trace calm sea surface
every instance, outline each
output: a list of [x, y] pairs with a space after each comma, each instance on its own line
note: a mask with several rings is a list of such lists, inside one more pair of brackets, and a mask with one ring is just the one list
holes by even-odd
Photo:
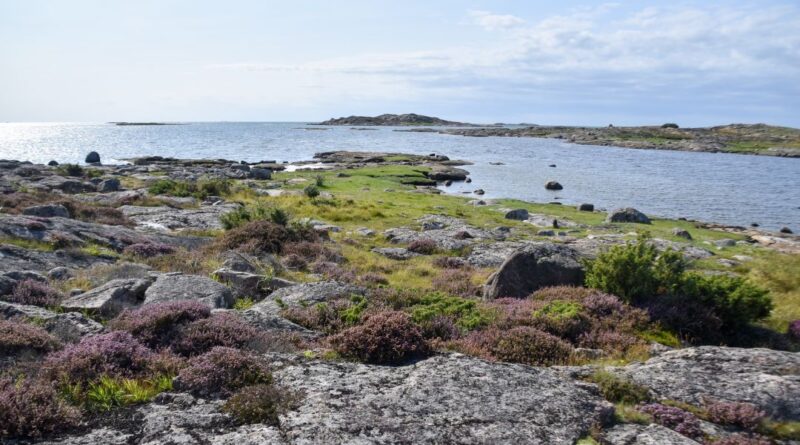
[[[447, 189], [454, 193], [482, 188], [486, 191], [484, 198], [508, 197], [538, 202], [560, 201], [566, 204], [593, 203], [600, 208], [631, 206], [651, 215], [667, 217], [687, 217], [705, 221], [744, 225], [756, 222], [764, 228], [776, 230], [785, 226], [800, 233], [800, 159], [740, 155], [628, 149], [567, 144], [558, 140], [527, 138], [475, 138], [427, 133], [397, 132], [385, 127], [364, 131], [353, 130], [348, 127], [331, 127], [323, 131], [306, 130], [305, 123], [198, 123], [164, 126], [116, 126], [109, 124], [0, 124], [0, 158], [47, 162], [81, 162], [89, 151], [98, 151], [105, 163], [142, 155], [156, 155], [186, 158], [221, 158], [250, 161], [267, 160], [288, 161], [309, 160], [315, 152], [337, 150], [390, 151], [424, 154], [437, 153], [474, 162], [468, 169], [472, 174], [473, 184], [458, 184]], [[565, 189], [557, 192], [546, 191], [543, 186], [547, 180], [558, 180]], [[490, 165], [500, 161], [505, 165]]]

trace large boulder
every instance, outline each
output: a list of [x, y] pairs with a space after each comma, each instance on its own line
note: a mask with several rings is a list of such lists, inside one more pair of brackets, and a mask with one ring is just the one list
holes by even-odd
[[630, 223], [651, 224], [650, 219], [643, 213], [633, 208], [622, 208], [613, 210], [609, 213], [606, 220], [607, 222], [624, 223]]
[[97, 191], [101, 193], [106, 193], [119, 191], [121, 183], [119, 179], [115, 178], [109, 178], [104, 180], [97, 184]]
[[523, 298], [542, 287], [562, 285], [582, 285], [584, 277], [584, 271], [579, 259], [578, 252], [567, 246], [556, 244], [540, 244], [525, 246], [516, 251], [500, 266], [499, 270], [490, 276], [484, 288], [484, 297], [490, 299], [505, 297]]
[[366, 289], [362, 287], [353, 285], [340, 283], [333, 281], [321, 281], [323, 282], [306, 283], [285, 287], [277, 290], [268, 296], [266, 300], [254, 305], [251, 309], [262, 313], [274, 315], [280, 315], [283, 308], [288, 307], [313, 306], [315, 304], [337, 299], [349, 297], [353, 295], [366, 295]]
[[46, 218], [57, 217], [69, 218], [70, 216], [68, 209], [62, 205], [54, 204], [48, 204], [44, 205], [32, 206], [23, 209], [22, 214], [26, 215]]
[[100, 163], [101, 161], [100, 156], [96, 151], [92, 151], [86, 155], [85, 161], [87, 164], [91, 164]]
[[224, 285], [207, 277], [195, 275], [187, 275], [179, 273], [172, 273], [159, 276], [153, 284], [145, 292], [144, 304], [151, 304], [171, 301], [186, 300], [198, 301], [207, 305], [212, 308], [228, 308], [232, 306], [234, 301], [234, 296], [230, 289]]
[[555, 181], [549, 181], [545, 184], [545, 188], [548, 190], [561, 190], [564, 188], [563, 187], [559, 182]]
[[151, 280], [143, 279], [114, 279], [101, 286], [68, 298], [62, 302], [62, 307], [69, 311], [89, 311], [97, 313], [107, 318], [111, 318], [119, 314], [122, 310], [139, 305], [145, 298], [145, 292], [151, 284]]
[[516, 210], [511, 210], [506, 213], [505, 216], [506, 219], [524, 221], [528, 219], [529, 213], [526, 209], [514, 209]]
[[666, 352], [643, 363], [632, 364], [614, 371], [630, 378], [636, 382], [649, 387], [659, 400], [675, 400], [699, 406], [707, 400], [751, 403], [765, 411], [771, 416], [778, 419], [800, 419], [800, 353], [753, 348], [706, 347], [688, 348]]

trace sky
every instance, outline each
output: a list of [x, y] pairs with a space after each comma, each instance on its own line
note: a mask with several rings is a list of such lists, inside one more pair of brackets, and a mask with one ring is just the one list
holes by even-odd
[[737, 122], [800, 126], [800, 3], [796, 0], [724, 1], [629, 1], [610, 3], [567, 0], [554, 1], [350, 0], [324, 1], [190, 0], [0, 0], [0, 122], [204, 121], [314, 121], [341, 116], [415, 112], [458, 121], [586, 125], [640, 125], [676, 122], [683, 126], [705, 126]]

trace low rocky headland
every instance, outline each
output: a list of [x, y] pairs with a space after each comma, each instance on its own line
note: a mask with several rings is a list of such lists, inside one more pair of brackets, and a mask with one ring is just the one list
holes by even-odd
[[94, 152], [83, 166], [0, 161], [0, 444], [583, 444], [637, 445], [652, 444], [800, 444], [800, 236], [691, 221], [660, 219], [629, 208], [598, 212], [590, 202], [576, 207], [509, 200], [482, 200], [478, 189], [468, 197], [441, 193], [453, 181], [469, 181], [468, 163], [437, 154], [326, 152], [297, 165], [143, 157], [122, 165], [104, 165]]
[[553, 138], [577, 144], [624, 147], [628, 148], [752, 154], [791, 157], [800, 157], [800, 129], [759, 124], [734, 124], [705, 128], [680, 128], [674, 124], [665, 124], [661, 126], [619, 127], [610, 125], [606, 127], [536, 126], [529, 126], [522, 128], [495, 127], [470, 129], [448, 129], [440, 133], [479, 137], [493, 136]]
[[470, 127], [475, 125], [471, 124], [446, 120], [434, 117], [411, 113], [407, 114], [384, 114], [377, 116], [354, 116], [333, 118], [314, 125], [325, 125], [368, 126], [447, 126]]

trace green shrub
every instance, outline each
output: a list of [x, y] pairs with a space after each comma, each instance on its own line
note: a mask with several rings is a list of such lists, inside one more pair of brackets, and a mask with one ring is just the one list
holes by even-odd
[[694, 298], [713, 310], [716, 315], [721, 319], [723, 330], [732, 331], [741, 328], [754, 321], [760, 320], [769, 315], [772, 308], [772, 302], [767, 291], [751, 283], [744, 278], [725, 275], [703, 276], [695, 274], [689, 274], [683, 289], [684, 294]]
[[454, 319], [459, 327], [467, 330], [471, 330], [489, 324], [489, 318], [484, 311], [481, 311], [476, 300], [449, 296], [438, 292], [434, 292], [425, 295], [415, 304], [411, 308], [412, 319], [417, 323], [421, 323], [430, 321], [437, 317], [446, 316]]
[[287, 212], [279, 208], [266, 205], [260, 203], [252, 206], [243, 206], [231, 212], [224, 214], [220, 217], [220, 221], [226, 230], [234, 229], [243, 225], [250, 221], [263, 220], [269, 221], [282, 226], [288, 225], [289, 221], [289, 216]]
[[316, 185], [312, 184], [307, 186], [303, 189], [304, 194], [308, 197], [312, 199], [315, 198], [320, 195], [320, 191]]
[[597, 259], [587, 264], [586, 285], [618, 296], [628, 303], [637, 302], [650, 297], [658, 293], [670, 292], [680, 287], [686, 264], [680, 252], [667, 251], [659, 255], [656, 247], [649, 243], [646, 237], [640, 237], [636, 243], [628, 243], [624, 245], [614, 246], [598, 255]]
[[646, 402], [650, 400], [649, 389], [622, 377], [617, 376], [607, 371], [597, 371], [588, 379], [599, 387], [601, 393], [605, 399], [611, 402], [631, 405]]
[[321, 175], [317, 175], [315, 178], [315, 185], [318, 187], [324, 187], [325, 183], [325, 180], [323, 176]]
[[61, 164], [56, 168], [56, 172], [62, 176], [81, 177], [84, 173], [84, 169], [80, 165], [74, 164]]
[[536, 317], [543, 317], [557, 319], [573, 319], [578, 317], [583, 309], [582, 305], [580, 303], [557, 300], [550, 302], [540, 309], [534, 311], [533, 315]]

